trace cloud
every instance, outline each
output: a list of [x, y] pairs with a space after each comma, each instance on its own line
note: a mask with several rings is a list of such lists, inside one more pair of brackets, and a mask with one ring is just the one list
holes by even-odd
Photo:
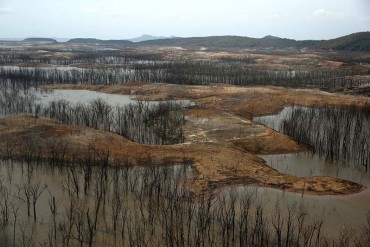
[[323, 17], [327, 17], [332, 16], [333, 13], [330, 11], [326, 10], [322, 8], [320, 9], [318, 9], [313, 12], [313, 15]]
[[12, 8], [0, 8], [0, 14], [10, 14], [14, 13], [14, 9]]

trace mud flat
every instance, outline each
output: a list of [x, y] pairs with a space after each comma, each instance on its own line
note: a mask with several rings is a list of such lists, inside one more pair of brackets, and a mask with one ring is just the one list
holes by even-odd
[[[22, 115], [4, 117], [0, 122], [0, 149], [2, 156], [6, 156], [11, 144], [12, 155], [16, 156], [26, 149], [45, 160], [50, 159], [50, 144], [59, 142], [65, 144], [66, 157], [72, 157], [78, 153], [83, 156], [92, 147], [99, 153], [108, 153], [112, 165], [114, 159], [128, 160], [131, 165], [145, 165], [145, 160], [150, 159], [161, 165], [177, 164], [186, 162], [191, 164], [197, 175], [190, 182], [192, 190], [197, 194], [212, 194], [216, 189], [231, 185], [254, 184], [259, 186], [275, 188], [286, 191], [317, 195], [345, 195], [359, 192], [365, 189], [364, 185], [344, 179], [327, 176], [300, 176], [285, 173], [271, 167], [258, 155], [267, 154], [297, 153], [308, 149], [289, 137], [251, 120], [253, 116], [272, 114], [288, 105], [315, 106], [333, 105], [337, 106], [362, 105], [369, 103], [370, 99], [306, 89], [287, 89], [275, 87], [240, 87], [221, 84], [214, 84], [206, 86], [197, 86], [162, 84], [126, 83], [112, 86], [60, 85], [47, 85], [41, 88], [46, 89], [90, 90], [108, 94], [118, 94], [127, 95], [142, 100], [190, 100], [198, 105], [187, 108], [186, 115], [187, 120], [184, 129], [186, 142], [175, 145], [145, 145], [133, 142], [117, 134], [79, 126], [64, 125], [54, 121]], [[31, 148], [38, 148], [37, 152]]]
[[[80, 157], [88, 153], [88, 149], [92, 147], [98, 153], [108, 153], [112, 165], [114, 159], [129, 160], [132, 165], [145, 165], [147, 158], [161, 165], [180, 163], [186, 160], [190, 162], [197, 175], [191, 183], [195, 193], [211, 193], [214, 189], [229, 185], [247, 184], [251, 183], [274, 188], [301, 193], [326, 195], [341, 194], [349, 194], [361, 191], [364, 186], [347, 180], [324, 176], [307, 177], [300, 177], [282, 173], [266, 165], [264, 160], [251, 153], [242, 150], [231, 143], [214, 141], [161, 146], [142, 145], [130, 141], [119, 135], [89, 128], [65, 125], [59, 124], [53, 121], [42, 119], [38, 119], [28, 116], [14, 116], [3, 118], [0, 123], [1, 141], [1, 153], [5, 156], [10, 145], [14, 157], [28, 149], [29, 153], [39, 154], [42, 159], [50, 159], [52, 154], [48, 152], [52, 143], [61, 143], [66, 144], [65, 157], [71, 157], [77, 153]], [[259, 139], [269, 139], [272, 135], [261, 131]], [[280, 135], [281, 141], [289, 142], [286, 137]], [[266, 149], [271, 150], [267, 145]]]

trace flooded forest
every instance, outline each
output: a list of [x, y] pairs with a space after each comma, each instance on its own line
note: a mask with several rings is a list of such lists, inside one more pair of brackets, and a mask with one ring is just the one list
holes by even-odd
[[0, 46], [0, 246], [179, 246], [370, 246], [370, 57], [368, 52], [296, 51], [286, 50], [266, 51], [226, 50], [147, 46], [116, 46], [53, 44], [22, 44], [18, 46]]

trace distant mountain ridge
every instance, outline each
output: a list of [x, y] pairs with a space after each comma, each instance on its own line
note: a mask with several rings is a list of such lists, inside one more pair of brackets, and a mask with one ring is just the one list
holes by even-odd
[[54, 43], [58, 43], [57, 40], [50, 38], [27, 38], [22, 41], [24, 42], [45, 42]]
[[228, 48], [240, 48], [244, 49], [263, 48], [279, 48], [296, 47], [294, 48], [312, 47], [318, 44], [320, 41], [298, 41], [291, 39], [282, 38], [271, 36], [266, 36], [263, 38], [254, 38], [238, 36], [211, 36], [207, 37], [201, 37], [183, 38], [169, 39], [146, 41], [141, 43], [149, 45], [156, 45], [179, 46], [191, 47]]
[[135, 38], [129, 39], [129, 41], [136, 42], [140, 42], [152, 40], [165, 39], [167, 39], [171, 37], [159, 36], [154, 36], [145, 34], [143, 35]]
[[92, 38], [75, 38], [67, 41], [66, 43], [77, 44], [81, 44], [100, 45], [129, 45], [133, 43], [132, 41], [126, 40], [104, 40]]
[[[176, 46], [194, 48], [200, 48], [204, 47], [211, 48], [229, 48], [247, 49], [270, 48], [278, 49], [289, 48], [293, 48], [300, 49], [304, 48], [330, 50], [355, 51], [370, 51], [370, 31], [355, 33], [334, 39], [328, 40], [297, 40], [284, 38], [268, 35], [262, 38], [254, 38], [239, 36], [219, 36], [197, 37], [183, 38], [171, 36], [172, 37], [163, 37], [159, 36], [145, 35], [129, 40], [104, 40], [92, 38], [76, 38], [68, 40], [66, 43], [73, 44], [103, 45], [122, 46], [138, 46], [143, 45], [166, 46]], [[55, 39], [45, 38], [29, 38], [22, 40], [25, 42], [45, 42], [58, 43]]]
[[323, 49], [330, 50], [363, 51], [370, 51], [370, 32], [360, 32], [329, 40], [305, 40], [299, 41], [292, 39], [282, 38], [269, 35], [262, 38], [254, 38], [238, 36], [220, 36], [198, 37], [185, 38], [167, 39], [146, 41], [140, 43], [150, 45], [185, 46], [190, 47], [195, 47], [240, 48], [248, 49], [259, 48], [287, 48], [291, 47], [300, 49], [301, 48]]

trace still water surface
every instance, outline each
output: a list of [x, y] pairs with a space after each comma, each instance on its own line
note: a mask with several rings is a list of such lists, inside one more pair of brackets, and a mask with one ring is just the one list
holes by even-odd
[[[359, 193], [345, 196], [322, 196], [302, 195], [298, 193], [291, 193], [269, 188], [258, 188], [259, 194], [270, 199], [272, 205], [279, 200], [283, 200], [287, 202], [301, 201], [308, 207], [309, 211], [312, 215], [316, 214], [324, 219], [327, 234], [334, 236], [347, 227], [356, 226], [364, 224], [366, 219], [366, 215], [370, 212], [370, 173], [348, 164], [339, 164], [326, 161], [325, 159], [309, 152], [303, 152], [301, 153], [270, 155], [260, 155], [266, 162], [270, 166], [281, 172], [303, 177], [312, 176], [330, 176], [345, 179], [359, 183], [367, 187], [366, 189]], [[286, 107], [279, 114], [268, 116], [257, 117], [253, 120], [263, 124], [280, 132], [282, 124], [296, 107]], [[303, 110], [308, 108], [300, 106]]]

